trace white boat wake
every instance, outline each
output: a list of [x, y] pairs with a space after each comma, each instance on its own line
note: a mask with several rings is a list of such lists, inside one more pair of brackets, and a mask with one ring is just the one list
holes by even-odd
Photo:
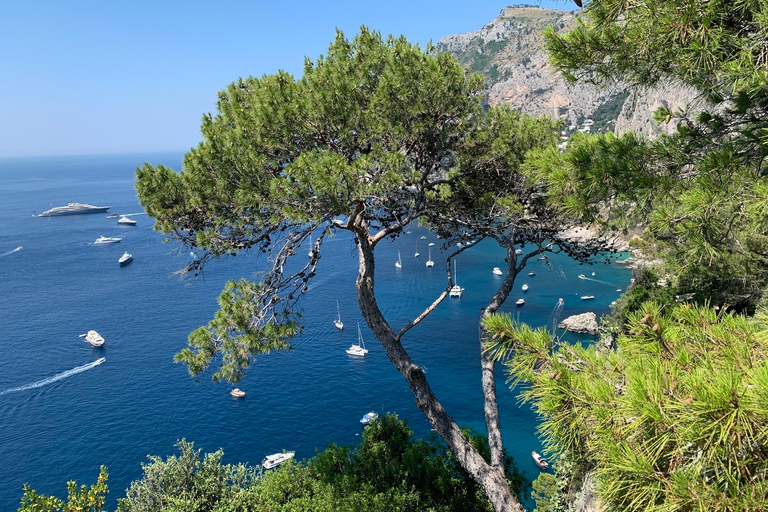
[[0, 396], [14, 392], [18, 392], [41, 387], [63, 379], [82, 372], [86, 371], [99, 365], [105, 361], [105, 358], [101, 358], [93, 362], [74, 368], [53, 376], [41, 380], [33, 383], [13, 388], [0, 392]]
[[5, 252], [1, 254], [0, 253], [0, 257], [8, 256], [8, 255], [12, 254], [21, 250], [23, 246], [20, 246], [10, 251]]

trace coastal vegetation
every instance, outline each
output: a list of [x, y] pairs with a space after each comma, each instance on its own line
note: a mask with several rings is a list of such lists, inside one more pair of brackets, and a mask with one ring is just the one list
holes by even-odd
[[[375, 512], [386, 510], [451, 512], [459, 510], [469, 512], [489, 512], [492, 507], [481, 488], [466, 472], [447, 448], [436, 436], [425, 439], [414, 439], [405, 422], [392, 415], [382, 415], [365, 429], [361, 443], [353, 447], [332, 445], [305, 462], [289, 462], [270, 472], [242, 464], [222, 464], [223, 454], [221, 450], [203, 455], [193, 444], [182, 440], [177, 443], [178, 455], [164, 459], [153, 456], [142, 466], [143, 477], [132, 483], [118, 503], [118, 512], [150, 512], [171, 511], [198, 512], [294, 511]], [[26, 489], [19, 512], [50, 512], [64, 510], [102, 512], [108, 491], [106, 469], [103, 467], [95, 486], [78, 488], [76, 482], [70, 482], [67, 502]], [[505, 457], [505, 474], [517, 498], [527, 495], [529, 484], [518, 471], [512, 458]], [[487, 460], [490, 455], [487, 439], [477, 433], [466, 431], [473, 444]]]
[[707, 102], [702, 111], [674, 111], [662, 107], [656, 113], [657, 122], [680, 121], [677, 133], [650, 141], [631, 133], [574, 136], [564, 153], [547, 148], [529, 156], [530, 172], [549, 185], [550, 201], [599, 225], [644, 230], [635, 245], [654, 263], [637, 274], [636, 284], [619, 302], [601, 344], [587, 347], [565, 343], [541, 329], [535, 330], [499, 315], [488, 319], [489, 352], [505, 363], [511, 383], [528, 382], [521, 395], [542, 415], [540, 431], [551, 455], [556, 457], [556, 479], [534, 483], [539, 510], [560, 511], [572, 507], [579, 488], [591, 487], [604, 509], [621, 511], [690, 510], [765, 510], [768, 506], [766, 438], [768, 415], [764, 393], [768, 364], [765, 300], [768, 271], [766, 151], [765, 137], [768, 102], [768, 70], [764, 58], [768, 31], [768, 8], [763, 1], [730, 2], [651, 1], [635, 4], [611, 0], [593, 0], [585, 4], [584, 23], [568, 33], [547, 31], [551, 60], [569, 80], [608, 84], [620, 81], [634, 87], [652, 87], [664, 82], [694, 87]]
[[[495, 362], [486, 356], [479, 358], [490, 461], [486, 461], [443, 407], [423, 371], [405, 350], [402, 339], [446, 298], [454, 284], [450, 260], [484, 239], [494, 240], [506, 253], [506, 274], [481, 315], [491, 315], [505, 302], [518, 275], [531, 259], [546, 260], [546, 253], [563, 253], [585, 263], [613, 248], [605, 239], [575, 239], [569, 234], [582, 220], [547, 201], [546, 187], [519, 171], [528, 151], [557, 143], [561, 124], [546, 117], [533, 118], [504, 106], [481, 109], [481, 78], [465, 71], [453, 57], [428, 47], [424, 50], [402, 38], [385, 38], [364, 28], [352, 41], [339, 32], [323, 58], [306, 62], [303, 75], [298, 81], [286, 73], [238, 80], [219, 94], [218, 114], [205, 116], [202, 129], [204, 141], [185, 156], [182, 173], [147, 165], [137, 171], [137, 189], [142, 206], [157, 220], [156, 227], [201, 255], [186, 269], [196, 274], [212, 259], [245, 251], [264, 253], [269, 263], [256, 284], [243, 279], [229, 283], [220, 298], [220, 308], [212, 321], [189, 335], [189, 346], [176, 356], [195, 377], [215, 365], [212, 378], [237, 383], [257, 355], [289, 348], [291, 340], [301, 329], [295, 305], [317, 273], [325, 239], [339, 230], [353, 233], [359, 260], [356, 287], [361, 314], [414, 394], [417, 405], [463, 467], [486, 492], [496, 511], [521, 509], [506, 480], [494, 372]], [[375, 288], [375, 250], [384, 241], [396, 238], [418, 221], [446, 241], [446, 288], [420, 314], [402, 326], [392, 325], [379, 308]], [[480, 324], [478, 342], [482, 345], [485, 328]], [[305, 243], [313, 239], [308, 258]]]
[[[200, 255], [185, 271], [194, 275], [213, 259], [248, 251], [266, 253], [269, 265], [257, 284], [243, 280], [229, 282], [213, 320], [190, 335], [189, 346], [176, 356], [196, 376], [210, 370], [214, 380], [238, 381], [258, 355], [289, 348], [291, 338], [302, 329], [293, 309], [316, 273], [324, 240], [340, 229], [353, 232], [359, 257], [358, 303], [364, 316], [442, 441], [413, 441], [407, 427], [387, 417], [367, 430], [359, 450], [332, 447], [308, 462], [259, 476], [248, 468], [221, 466], [221, 453], [202, 458], [189, 444], [180, 444], [180, 458], [153, 459], [120, 506], [139, 511], [139, 496], [150, 506], [193, 510], [212, 496], [228, 496], [205, 510], [518, 510], [526, 488], [503, 451], [493, 375], [496, 362], [503, 362], [513, 387], [542, 416], [540, 431], [557, 472], [533, 483], [537, 511], [559, 512], [571, 508], [576, 488], [592, 486], [605, 511], [767, 510], [768, 506], [768, 315], [764, 306], [768, 278], [768, 144], [768, 6], [762, 1], [649, 0], [640, 4], [616, 0], [586, 1], [581, 24], [569, 31], [550, 29], [546, 34], [553, 64], [570, 80], [647, 87], [668, 81], [695, 87], [709, 105], [701, 112], [658, 110], [657, 121], [680, 120], [678, 132], [650, 141], [632, 133], [576, 134], [562, 153], [555, 146], [560, 124], [501, 107], [481, 110], [481, 82], [448, 56], [363, 29], [351, 42], [339, 33], [324, 57], [308, 62], [299, 81], [285, 73], [238, 80], [219, 94], [218, 112], [203, 119], [204, 142], [187, 154], [181, 174], [148, 164], [136, 172], [139, 198], [159, 229]], [[604, 326], [604, 343], [582, 347], [496, 314], [528, 260], [559, 251], [587, 263], [609, 246], [601, 239], [578, 242], [565, 237], [563, 229], [584, 223], [605, 230], [641, 231], [635, 244], [654, 265], [643, 270]], [[452, 286], [451, 258], [487, 237], [507, 250], [507, 273], [480, 317], [481, 369], [488, 443], [455, 425], [402, 345], [402, 338], [443, 300]], [[444, 238], [446, 248], [463, 243], [446, 258], [446, 290], [414, 320], [396, 330], [379, 310], [374, 289], [375, 249], [381, 241], [399, 237], [411, 222], [420, 222]], [[106, 471], [92, 488], [69, 486], [70, 502], [100, 511], [106, 491]], [[166, 472], [174, 475], [181, 459], [191, 471], [173, 478], [208, 490], [199, 496], [184, 487], [180, 496], [162, 486]], [[26, 489], [22, 510], [54, 510], [64, 503]], [[208, 487], [208, 474], [233, 488]], [[300, 247], [314, 234], [310, 255]]]

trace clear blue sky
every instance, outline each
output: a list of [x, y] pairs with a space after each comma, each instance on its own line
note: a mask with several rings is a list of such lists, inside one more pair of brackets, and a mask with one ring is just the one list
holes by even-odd
[[[216, 92], [239, 77], [259, 76], [283, 69], [299, 77], [305, 56], [313, 59], [324, 53], [338, 26], [351, 38], [362, 24], [385, 34], [402, 35], [422, 45], [448, 35], [479, 30], [510, 3], [484, 0], [466, 1], [446, 0], [369, 2], [365, 1], [229, 1], [223, 2], [139, 0], [125, 2], [70, 0], [0, 0], [0, 157], [19, 156], [184, 151], [200, 142], [199, 126], [202, 113], [214, 111]], [[576, 9], [572, 1], [527, 1], [531, 4], [562, 10]]]

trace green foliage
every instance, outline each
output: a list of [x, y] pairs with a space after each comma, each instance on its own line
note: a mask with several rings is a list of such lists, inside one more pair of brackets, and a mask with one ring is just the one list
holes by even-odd
[[[358, 214], [365, 226], [390, 225], [424, 211], [427, 192], [454, 166], [455, 152], [474, 116], [480, 114], [481, 77], [471, 76], [448, 54], [436, 54], [430, 45], [424, 50], [402, 38], [386, 38], [363, 27], [352, 41], [339, 32], [325, 55], [305, 63], [303, 76], [298, 80], [285, 73], [240, 79], [218, 94], [217, 114], [203, 117], [203, 142], [186, 155], [180, 175], [162, 166], [146, 165], [137, 171], [137, 190], [141, 202], [160, 230], [203, 254], [185, 270], [197, 275], [208, 260], [250, 251], [269, 254], [272, 266], [256, 285], [243, 280], [229, 283], [220, 298], [220, 308], [212, 322], [189, 335], [189, 347], [176, 357], [196, 376], [205, 370], [217, 354], [225, 354], [212, 378], [237, 382], [256, 355], [290, 348], [290, 338], [300, 331], [294, 306], [315, 272], [320, 256], [319, 251], [289, 276], [285, 271], [288, 260], [315, 227]], [[341, 225], [336, 223], [315, 241], [318, 249], [326, 235]]]
[[[484, 512], [493, 510], [482, 490], [462, 468], [444, 444], [434, 437], [429, 440], [413, 440], [406, 423], [391, 415], [383, 415], [364, 430], [362, 443], [355, 448], [331, 446], [308, 461], [305, 466], [295, 466], [267, 474], [258, 489], [258, 509], [281, 510], [355, 510], [452, 511], [456, 510]], [[518, 499], [527, 488], [527, 483], [517, 470], [512, 459], [507, 458], [507, 475]], [[474, 445], [489, 457], [487, 439], [475, 433], [468, 433]], [[290, 492], [278, 488], [289, 485]]]
[[132, 482], [126, 492], [126, 498], [121, 501], [121, 505], [132, 512], [161, 512], [165, 511], [204, 512], [241, 512], [252, 510], [250, 498], [250, 487], [257, 482], [255, 470], [243, 465], [222, 465], [223, 450], [201, 456], [201, 450], [195, 450], [193, 443], [182, 440], [177, 443], [178, 456], [170, 456], [165, 460], [156, 456], [149, 456], [150, 462], [142, 464], [143, 477], [139, 480]]
[[629, 334], [620, 337], [616, 352], [601, 352], [592, 347], [565, 344], [553, 339], [543, 330], [532, 330], [512, 321], [509, 317], [498, 316], [488, 320], [489, 331], [495, 333], [489, 347], [499, 357], [510, 356], [506, 364], [513, 383], [523, 380], [532, 383], [520, 395], [544, 418], [539, 430], [543, 434], [549, 451], [562, 451], [595, 467], [600, 497], [612, 510], [635, 511], [666, 510], [697, 510], [705, 503], [708, 510], [761, 510], [768, 507], [768, 457], [763, 449], [768, 439], [768, 397], [763, 389], [768, 380], [768, 327], [764, 315], [755, 320], [702, 307], [679, 305], [664, 310], [657, 304], [649, 303], [629, 317]]
[[552, 501], [557, 491], [557, 478], [550, 473], [543, 472], [532, 482], [532, 497], [537, 505], [533, 512], [554, 512]]
[[67, 483], [68, 497], [66, 502], [52, 496], [40, 495], [25, 484], [24, 492], [18, 512], [72, 512], [76, 511], [91, 512], [101, 512], [108, 493], [107, 479], [108, 475], [106, 467], [102, 466], [96, 484], [90, 487], [84, 485], [79, 488], [74, 480]]
[[[698, 304], [710, 303], [740, 311], [752, 312], [768, 281], [768, 218], [765, 199], [768, 192], [765, 169], [768, 147], [764, 134], [768, 131], [768, 71], [764, 57], [768, 31], [768, 4], [762, 1], [713, 2], [701, 0], [653, 0], [637, 4], [616, 0], [593, 0], [586, 4], [580, 26], [567, 33], [546, 33], [551, 61], [569, 80], [585, 80], [603, 84], [620, 81], [636, 86], [654, 85], [662, 80], [694, 87], [711, 103], [697, 115], [662, 108], [655, 115], [657, 122], [680, 121], [677, 133], [648, 142], [628, 134], [620, 138], [599, 136], [577, 140], [559, 160], [564, 166], [553, 170], [559, 189], [553, 200], [562, 202], [569, 212], [589, 207], [579, 205], [602, 195], [609, 200], [601, 205], [616, 207], [615, 219], [627, 219], [632, 212], [635, 222], [647, 225], [655, 256], [667, 261], [666, 273], [677, 277], [673, 284], [678, 294], [693, 293]], [[552, 169], [558, 158], [545, 154], [539, 170]], [[596, 183], [608, 188], [592, 195]]]

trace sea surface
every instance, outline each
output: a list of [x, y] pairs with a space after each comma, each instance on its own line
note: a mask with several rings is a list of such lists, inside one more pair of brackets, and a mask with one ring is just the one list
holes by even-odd
[[[65, 497], [67, 480], [92, 485], [102, 464], [109, 468], [110, 510], [132, 480], [140, 478], [147, 455], [174, 455], [177, 440], [185, 438], [206, 452], [224, 449], [224, 462], [259, 464], [266, 454], [295, 449], [298, 459], [309, 458], [329, 443], [350, 444], [360, 441], [360, 417], [369, 411], [398, 413], [420, 437], [430, 430], [404, 381], [360, 317], [355, 292], [357, 257], [351, 236], [343, 231], [323, 243], [318, 273], [301, 303], [305, 331], [295, 340], [293, 352], [261, 356], [238, 386], [248, 394], [242, 399], [231, 398], [228, 385], [211, 383], [209, 373], [196, 381], [173, 358], [194, 329], [209, 322], [217, 308], [217, 298], [227, 280], [253, 276], [263, 263], [252, 254], [211, 263], [197, 281], [180, 281], [175, 272], [188, 262], [191, 251], [166, 242], [139, 205], [134, 188], [134, 170], [146, 161], [180, 169], [181, 153], [0, 159], [0, 433], [0, 510], [17, 510], [25, 482], [39, 492]], [[403, 343], [426, 374], [439, 399], [458, 423], [484, 429], [478, 357], [477, 323], [481, 309], [500, 282], [492, 267], [503, 266], [504, 253], [488, 240], [458, 256], [458, 283], [466, 289], [461, 299], [446, 299], [427, 319], [407, 334]], [[582, 266], [563, 257], [550, 257], [554, 270], [536, 261], [519, 278], [504, 310], [535, 326], [551, 326], [554, 320], [589, 311], [604, 315], [630, 281], [631, 273], [620, 265]], [[446, 287], [444, 253], [434, 235], [415, 226], [408, 235], [377, 249], [377, 290], [381, 308], [396, 330], [419, 314]], [[497, 373], [501, 418], [505, 447], [531, 479], [539, 473], [529, 454], [542, 446], [535, 434], [537, 418], [528, 406], [520, 406], [501, 369]], [[139, 224], [128, 228], [101, 214], [39, 218], [35, 214], [70, 201], [112, 206], [108, 213], [130, 214]], [[358, 321], [369, 353], [365, 359], [352, 358], [343, 351], [356, 341]], [[107, 340], [102, 348], [92, 348], [80, 335], [94, 328]], [[100, 236], [122, 237], [122, 243], [99, 246], [92, 243]], [[345, 327], [341, 332], [334, 327], [337, 299]], [[126, 251], [134, 255], [133, 263], [120, 268], [117, 260]], [[425, 267], [430, 241], [435, 267]], [[525, 296], [526, 304], [517, 308], [513, 301]], [[581, 295], [595, 295], [594, 301], [580, 301]], [[403, 269], [394, 267], [400, 251]]]

